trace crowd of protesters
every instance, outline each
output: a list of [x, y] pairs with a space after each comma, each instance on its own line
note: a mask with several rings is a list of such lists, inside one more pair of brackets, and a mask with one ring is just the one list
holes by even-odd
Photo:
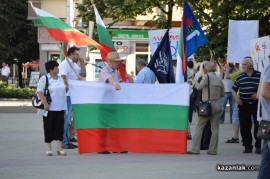
[[[210, 117], [199, 116], [195, 132], [188, 130], [188, 140], [192, 140], [192, 148], [186, 153], [191, 154], [200, 154], [200, 150], [208, 150], [206, 154], [213, 155], [218, 155], [219, 125], [224, 123], [227, 104], [229, 102], [230, 125], [233, 124], [232, 138], [224, 142], [228, 143], [240, 143], [239, 134], [239, 130], [242, 138], [241, 142], [244, 147], [243, 153], [252, 153], [254, 148], [254, 152], [258, 154], [262, 153], [261, 169], [258, 177], [270, 175], [270, 146], [269, 141], [258, 139], [257, 134], [260, 119], [262, 119], [270, 121], [270, 101], [269, 96], [270, 72], [270, 65], [266, 66], [262, 74], [253, 68], [253, 61], [251, 57], [244, 57], [242, 61], [241, 68], [239, 68], [239, 64], [227, 63], [218, 70], [218, 64], [214, 61], [212, 52], [210, 58], [205, 58], [196, 70], [193, 61], [188, 61], [188, 83], [191, 84], [193, 91], [190, 97], [189, 123], [192, 123], [193, 112], [199, 110], [199, 105], [200, 101], [210, 101], [212, 110]], [[45, 143], [47, 143], [47, 150], [46, 155], [52, 156], [51, 145], [52, 140], [57, 140], [58, 154], [65, 156], [66, 152], [62, 149], [74, 149], [78, 147], [70, 142], [70, 138], [69, 129], [72, 124], [73, 115], [69, 95], [64, 99], [65, 106], [56, 110], [47, 106], [45, 110], [50, 111], [44, 118], [44, 127]], [[75, 47], [71, 47], [68, 52], [68, 58], [60, 64], [60, 72], [58, 70], [58, 64], [54, 64], [51, 68], [47, 62], [46, 67], [49, 76], [56, 76], [55, 79], [59, 79], [57, 75], [59, 72], [63, 86], [63, 90], [68, 90], [68, 79], [74, 79], [81, 80], [86, 74], [84, 60], [79, 57], [79, 49]], [[121, 90], [121, 80], [117, 72], [119, 63], [121, 60], [119, 56], [116, 52], [108, 53], [107, 59], [108, 63], [102, 70], [99, 77], [100, 81], [113, 85], [116, 90]], [[134, 74], [126, 74], [129, 83], [156, 83], [156, 76], [147, 66], [146, 60], [137, 60], [137, 67], [138, 73], [136, 78]], [[52, 118], [55, 110], [57, 115], [61, 113], [61, 121], [57, 124], [47, 124], [46, 119]], [[45, 79], [41, 78], [39, 84], [43, 84], [44, 88]], [[101, 151], [100, 154], [109, 154], [109, 151]], [[43, 91], [40, 87], [38, 91], [41, 96]], [[262, 112], [258, 117], [258, 107]], [[57, 125], [55, 127], [48, 127], [48, 125]], [[63, 113], [62, 111], [66, 109], [70, 109]], [[120, 153], [127, 153], [127, 151], [123, 151]], [[48, 129], [53, 128], [54, 132]], [[49, 78], [49, 83], [53, 84]], [[252, 125], [254, 130], [252, 135]], [[256, 142], [253, 144], [254, 138]], [[59, 129], [59, 124], [62, 125]]]
[[[210, 98], [212, 109], [212, 115], [209, 117], [198, 117], [198, 121], [193, 138], [191, 150], [186, 153], [191, 154], [200, 154], [200, 150], [208, 150], [207, 154], [212, 155], [217, 155], [218, 141], [218, 134], [219, 124], [224, 124], [226, 106], [229, 101], [229, 109], [230, 119], [229, 123], [233, 125], [232, 138], [224, 142], [227, 143], [240, 143], [239, 134], [239, 130], [242, 139], [241, 141], [244, 148], [243, 153], [252, 153], [255, 147], [254, 153], [261, 154], [261, 159], [260, 170], [258, 178], [270, 178], [270, 142], [266, 140], [257, 138], [259, 122], [262, 119], [270, 122], [270, 67], [270, 63], [264, 67], [264, 71], [262, 73], [254, 69], [253, 65], [253, 61], [251, 57], [248, 56], [243, 58], [240, 69], [238, 64], [229, 63], [216, 70], [217, 64], [212, 60], [205, 59], [200, 65], [200, 69], [197, 73], [192, 63], [188, 66], [192, 72], [188, 82], [192, 85], [193, 91], [190, 97], [190, 105], [189, 122], [192, 122], [193, 111], [199, 110], [198, 107], [199, 101], [207, 101], [208, 91], [208, 86], [210, 86]], [[190, 131], [189, 133], [188, 139], [192, 139]], [[207, 77], [211, 78], [208, 82]]]

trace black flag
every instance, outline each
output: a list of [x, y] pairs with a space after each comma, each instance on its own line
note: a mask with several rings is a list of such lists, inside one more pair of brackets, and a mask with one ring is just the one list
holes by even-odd
[[175, 83], [175, 79], [174, 74], [173, 65], [171, 52], [169, 38], [169, 28], [164, 35], [159, 45], [151, 59], [148, 65], [148, 66], [155, 74], [160, 84], [161, 83]]

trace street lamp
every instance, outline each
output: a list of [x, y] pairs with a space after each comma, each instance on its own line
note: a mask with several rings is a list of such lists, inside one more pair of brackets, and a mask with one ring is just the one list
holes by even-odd
[[14, 62], [16, 63], [13, 63], [13, 74], [12, 79], [12, 83], [13, 85], [15, 80], [15, 76], [16, 64], [18, 63], [18, 59], [16, 58], [14, 58]]

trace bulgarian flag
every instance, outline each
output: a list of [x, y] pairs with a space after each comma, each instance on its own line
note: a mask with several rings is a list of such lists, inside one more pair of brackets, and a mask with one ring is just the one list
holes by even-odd
[[118, 152], [125, 151], [143, 153], [167, 153], [184, 154], [187, 150], [187, 134], [189, 99], [189, 91], [190, 85], [185, 83], [179, 84], [161, 84], [157, 85], [149, 84], [121, 84], [121, 90], [116, 91], [112, 85], [102, 83], [98, 83], [78, 81], [70, 81], [71, 99], [77, 133], [78, 143], [78, 150], [79, 154], [95, 152], [108, 151]]
[[[97, 28], [98, 32], [99, 42], [101, 46], [102, 44], [103, 50], [101, 50], [101, 55], [103, 60], [106, 61], [106, 60], [108, 53], [112, 52], [116, 52], [116, 50], [111, 38], [110, 34], [102, 20], [100, 15], [95, 5], [93, 3], [94, 12], [95, 12]], [[119, 69], [120, 75], [123, 81], [126, 81], [126, 74], [125, 65], [121, 62], [119, 65]]]
[[101, 50], [103, 50], [103, 47], [98, 43], [91, 38], [72, 27], [58, 18], [47, 12], [38, 8], [34, 7], [31, 2], [30, 2], [33, 9], [38, 16], [38, 18], [42, 24], [46, 29], [52, 38], [53, 37], [56, 41], [70, 43], [76, 46], [83, 46], [94, 45]]

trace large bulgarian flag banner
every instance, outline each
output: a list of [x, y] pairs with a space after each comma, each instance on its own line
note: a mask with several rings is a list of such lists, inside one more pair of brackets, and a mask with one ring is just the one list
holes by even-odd
[[104, 151], [111, 151], [116, 152], [125, 151], [143, 153], [166, 153], [185, 154], [187, 150], [187, 130], [188, 120], [189, 98], [189, 91], [190, 85], [185, 83], [181, 84], [121, 84], [121, 90], [116, 91], [112, 85], [101, 83], [78, 81], [70, 81], [71, 98], [78, 141], [78, 150], [79, 154]]

